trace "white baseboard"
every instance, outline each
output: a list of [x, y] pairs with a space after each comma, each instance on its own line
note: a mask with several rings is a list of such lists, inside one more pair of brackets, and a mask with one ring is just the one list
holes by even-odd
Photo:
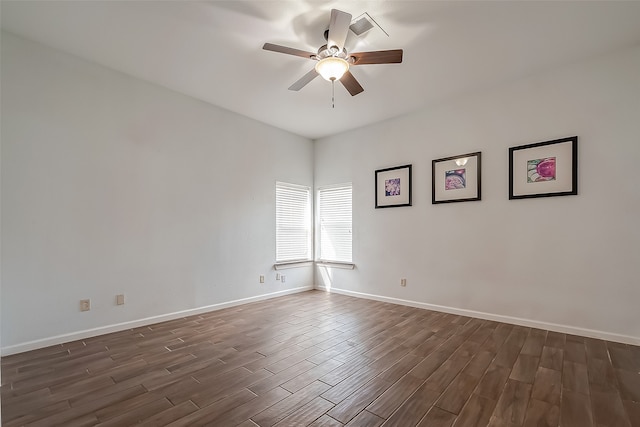
[[482, 312], [407, 300], [364, 293], [346, 290], [332, 287], [329, 289], [323, 286], [316, 286], [316, 289], [328, 292], [333, 292], [355, 297], [408, 306], [435, 311], [471, 317], [500, 322], [570, 334], [611, 341], [634, 345], [640, 345], [640, 338], [624, 335], [566, 325], [545, 322], [515, 317]]
[[314, 286], [305, 286], [246, 298], [170, 313], [101, 327], [64, 334], [42, 339], [27, 342], [5, 347], [0, 350], [0, 354], [3, 356], [19, 353], [87, 338], [153, 324], [227, 308], [277, 297], [306, 291], [313, 290]]

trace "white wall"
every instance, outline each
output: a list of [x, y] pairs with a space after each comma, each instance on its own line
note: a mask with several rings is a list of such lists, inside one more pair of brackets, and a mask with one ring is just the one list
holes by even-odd
[[[640, 188], [633, 178], [640, 149], [640, 49], [629, 50], [481, 92], [436, 108], [315, 142], [315, 154], [308, 140], [28, 41], [2, 33], [1, 225], [2, 233], [1, 345], [4, 354], [124, 327], [141, 319], [203, 308], [311, 286], [313, 280], [311, 268], [287, 270], [287, 283], [274, 282], [274, 181], [280, 180], [318, 186], [349, 181], [354, 183], [354, 270], [334, 269], [316, 278], [316, 285], [326, 285], [328, 276], [334, 289], [428, 307], [432, 305], [479, 314], [640, 343], [640, 317], [638, 313], [640, 264]], [[507, 201], [507, 147], [573, 135], [579, 135], [579, 196]], [[478, 150], [483, 151], [482, 202], [431, 205], [431, 160]], [[413, 163], [414, 207], [374, 210], [374, 169]], [[92, 311], [79, 313], [78, 301], [91, 297]], [[115, 306], [115, 294], [126, 293], [126, 305]], [[268, 276], [265, 286], [258, 283], [260, 273]], [[409, 279], [406, 289], [399, 286], [401, 276]]]
[[[2, 244], [0, 243], [0, 348], [1, 351], [2, 336], [2, 277], [1, 270], [2, 248]], [[2, 163], [2, 158], [1, 154], [2, 150], [1, 139], [1, 134], [0, 136], [0, 195], [1, 197], [1, 193]], [[0, 241], [2, 243], [2, 198], [0, 197]], [[2, 425], [2, 421], [1, 410], [2, 406], [1, 397], [0, 395], [0, 426]], [[1, 54], [0, 57], [0, 73], [1, 75], [2, 65]], [[2, 369], [0, 369], [0, 385], [3, 385], [2, 381], [1, 374]], [[0, 130], [1, 128], [1, 119], [0, 117]]]
[[[4, 354], [124, 327], [121, 323], [260, 296], [314, 285], [312, 267], [288, 270], [286, 283], [275, 282], [275, 180], [311, 185], [313, 181], [313, 143], [303, 138], [3, 32], [2, 37], [2, 177], [2, 346]], [[79, 312], [79, 299], [91, 298], [92, 311]], [[125, 293], [126, 305], [115, 306], [115, 295]], [[265, 285], [258, 284], [260, 274], [267, 275]]]
[[[640, 154], [640, 47], [598, 58], [457, 99], [442, 106], [315, 142], [315, 186], [353, 181], [353, 254], [356, 270], [329, 270], [330, 279], [317, 272], [316, 284], [351, 293], [427, 307], [439, 305], [441, 309], [516, 322], [640, 344], [640, 285], [640, 186], [637, 179]], [[579, 195], [571, 196], [508, 201], [508, 147], [572, 136], [579, 135]], [[475, 151], [482, 151], [482, 201], [431, 205], [431, 160]], [[374, 209], [374, 170], [413, 163], [413, 207]], [[407, 278], [407, 288], [399, 287], [400, 278]]]

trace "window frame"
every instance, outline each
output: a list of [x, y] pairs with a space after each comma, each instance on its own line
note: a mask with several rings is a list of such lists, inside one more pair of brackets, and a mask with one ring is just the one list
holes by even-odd
[[[339, 184], [325, 185], [317, 188], [316, 193], [316, 219], [315, 223], [316, 229], [315, 235], [316, 243], [315, 247], [316, 259], [315, 257], [316, 264], [323, 265], [328, 265], [343, 268], [353, 269], [355, 265], [353, 261], [353, 184], [349, 182]], [[322, 211], [323, 207], [322, 199], [323, 201], [322, 193], [328, 191], [339, 191], [348, 188], [350, 192], [349, 223], [349, 229], [350, 243], [349, 241], [350, 256], [348, 260], [344, 258], [337, 257], [337, 259], [333, 259], [326, 257], [322, 250], [323, 236], [323, 226], [322, 224], [323, 218]]]
[[[308, 186], [281, 181], [276, 181], [275, 192], [275, 266], [297, 265], [297, 264], [313, 262], [314, 255], [313, 228], [313, 200], [310, 186]], [[289, 195], [291, 197], [294, 192], [304, 192], [306, 196], [305, 207], [305, 211], [302, 215], [302, 219], [299, 223], [306, 223], [305, 231], [306, 237], [306, 256], [296, 257], [281, 256], [280, 238], [287, 236], [281, 234], [282, 228], [279, 219], [280, 215], [279, 202], [284, 201], [278, 196], [279, 191], [286, 191], [290, 189], [293, 193]], [[296, 233], [291, 233], [288, 237], [292, 236]]]

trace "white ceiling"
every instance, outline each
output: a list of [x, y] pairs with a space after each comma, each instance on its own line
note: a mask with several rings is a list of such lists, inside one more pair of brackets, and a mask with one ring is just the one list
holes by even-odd
[[[2, 29], [252, 118], [309, 138], [315, 139], [366, 125], [440, 103], [445, 99], [484, 89], [567, 63], [626, 47], [640, 44], [640, 2], [543, 1], [471, 2], [447, 1], [238, 1], [1, 1]], [[363, 65], [352, 68], [352, 72], [366, 91], [352, 98], [341, 85], [336, 85], [335, 109], [331, 109], [331, 84], [318, 77], [299, 92], [286, 90], [292, 83], [314, 67], [314, 61], [262, 50], [262, 44], [269, 42], [314, 52], [324, 43], [323, 32], [327, 28], [332, 7], [356, 16], [367, 11], [389, 35], [377, 28], [359, 38], [350, 33], [346, 46], [351, 52], [404, 48], [403, 64]]]

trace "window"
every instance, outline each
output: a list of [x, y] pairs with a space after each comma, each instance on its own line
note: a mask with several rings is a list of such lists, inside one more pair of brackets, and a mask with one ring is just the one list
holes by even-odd
[[319, 241], [319, 261], [328, 261], [352, 263], [352, 183], [320, 188], [318, 191], [318, 221], [319, 231], [318, 235]]
[[311, 250], [312, 235], [311, 230], [311, 191], [309, 187], [281, 182], [276, 182], [276, 262], [308, 261], [312, 259]]

